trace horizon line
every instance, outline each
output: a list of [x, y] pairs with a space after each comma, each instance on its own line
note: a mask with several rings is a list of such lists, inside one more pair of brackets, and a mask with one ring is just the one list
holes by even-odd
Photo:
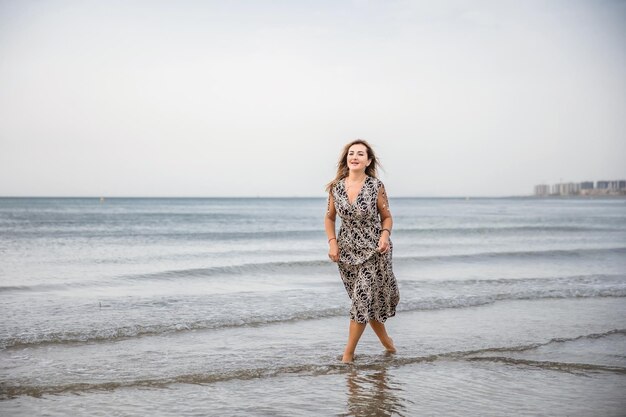
[[[222, 195], [208, 196], [194, 195], [186, 196], [164, 195], [113, 195], [109, 196], [105, 195], [0, 195], [0, 198], [6, 199], [13, 198], [41, 198], [92, 199], [152, 199], [250, 199], [313, 199], [326, 198], [326, 195], [306, 196], [295, 196], [291, 195], [277, 196], [256, 195], [226, 196]], [[390, 197], [391, 199], [432, 198], [466, 199], [471, 198], [525, 198], [570, 197], [578, 197], [576, 196], [537, 196], [533, 194], [526, 194], [522, 195], [412, 195], [403, 195]]]

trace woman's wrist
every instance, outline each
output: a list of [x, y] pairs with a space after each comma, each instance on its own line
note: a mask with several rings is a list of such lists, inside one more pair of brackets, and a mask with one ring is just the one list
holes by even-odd
[[391, 233], [390, 229], [386, 228], [384, 228], [381, 230], [381, 234], [386, 231], [389, 235], [390, 237]]
[[332, 237], [328, 239], [328, 241], [329, 245], [331, 241], [334, 240], [336, 241], [337, 239], [334, 237]]

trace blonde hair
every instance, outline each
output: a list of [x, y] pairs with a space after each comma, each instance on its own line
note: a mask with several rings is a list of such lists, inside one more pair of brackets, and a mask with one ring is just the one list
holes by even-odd
[[345, 145], [337, 164], [337, 172], [335, 178], [327, 184], [326, 191], [330, 192], [332, 189], [339, 181], [348, 176], [349, 170], [347, 162], [347, 158], [349, 150], [353, 145], [360, 144], [366, 147], [367, 155], [371, 162], [365, 169], [365, 174], [369, 176], [377, 178], [377, 170], [380, 165], [372, 148], [367, 141], [361, 139], [357, 139]]

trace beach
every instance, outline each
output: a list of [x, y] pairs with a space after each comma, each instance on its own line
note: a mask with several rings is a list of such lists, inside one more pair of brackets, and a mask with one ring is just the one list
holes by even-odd
[[0, 248], [3, 260], [0, 275], [0, 414], [15, 416], [99, 415], [342, 416], [430, 415], [459, 416], [543, 415], [558, 416], [621, 416], [626, 408], [626, 221], [626, 200], [484, 198], [480, 199], [400, 198], [389, 201], [394, 219], [394, 271], [399, 284], [401, 299], [397, 315], [386, 322], [399, 352], [387, 355], [370, 328], [365, 331], [352, 365], [341, 364], [340, 358], [347, 335], [349, 302], [335, 265], [326, 260], [327, 246], [322, 224], [326, 205], [325, 199], [53, 199], [1, 198], [0, 203]]

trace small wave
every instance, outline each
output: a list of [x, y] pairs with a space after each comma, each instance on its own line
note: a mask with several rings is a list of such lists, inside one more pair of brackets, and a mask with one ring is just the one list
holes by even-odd
[[626, 247], [611, 247], [607, 248], [591, 248], [569, 249], [559, 249], [528, 251], [498, 251], [461, 254], [418, 256], [394, 257], [394, 261], [435, 261], [446, 262], [458, 260], [471, 262], [495, 259], [531, 259], [554, 258], [576, 258], [588, 256], [597, 256], [598, 254], [621, 255], [626, 255]]
[[[565, 338], [552, 338], [544, 342], [531, 343], [521, 345], [488, 347], [479, 349], [462, 351], [454, 351], [436, 354], [420, 357], [400, 357], [393, 360], [393, 364], [397, 366], [409, 365], [422, 362], [431, 362], [437, 360], [465, 360], [474, 361], [487, 360], [506, 362], [512, 364], [530, 365], [541, 366], [541, 364], [545, 364], [544, 368], [569, 371], [573, 369], [580, 370], [593, 370], [626, 373], [626, 368], [623, 367], [569, 362], [571, 363], [543, 361], [536, 361], [510, 358], [502, 355], [511, 352], [521, 352], [533, 350], [547, 345], [570, 342], [586, 339], [598, 339], [618, 334], [626, 337], [626, 329], [613, 329], [605, 332], [588, 334]], [[494, 353], [499, 356], [493, 356]]]
[[512, 232], [516, 233], [525, 232], [531, 232], [535, 233], [542, 232], [547, 232], [551, 233], [558, 232], [599, 232], [624, 231], [625, 229], [618, 227], [586, 226], [570, 226], [548, 225], [544, 226], [530, 225], [519, 225], [517, 226], [507, 226], [495, 227], [491, 226], [479, 227], [452, 227], [430, 228], [395, 228], [393, 233], [410, 235], [415, 234], [457, 234], [461, 235], [474, 234], [503, 234]]
[[454, 286], [495, 285], [504, 285], [508, 286], [524, 284], [536, 285], [539, 284], [544, 285], [561, 284], [561, 283], [569, 285], [574, 284], [596, 284], [609, 282], [620, 283], [626, 283], [626, 274], [589, 274], [585, 275], [573, 275], [537, 277], [503, 278], [483, 278], [441, 280], [413, 279], [405, 277], [401, 280], [402, 286], [411, 286], [421, 288], [424, 284], [428, 284], [447, 287]]
[[626, 274], [587, 274], [583, 275], [570, 275], [556, 276], [536, 277], [514, 278], [494, 278], [476, 279], [458, 280], [440, 281], [442, 282], [455, 283], [484, 284], [505, 284], [509, 285], [522, 283], [527, 284], [535, 284], [539, 283], [543, 284], [566, 283], [569, 285], [573, 283], [578, 284], [595, 284], [609, 281], [616, 282], [626, 282]]
[[0, 286], [0, 293], [5, 292], [39, 291], [60, 290], [78, 288], [105, 287], [122, 283], [146, 281], [161, 281], [191, 278], [206, 278], [245, 275], [255, 275], [287, 273], [297, 270], [301, 274], [303, 269], [330, 268], [335, 268], [335, 265], [325, 260], [303, 260], [301, 261], [247, 263], [232, 265], [174, 270], [168, 270], [149, 273], [122, 275], [113, 278], [90, 281], [40, 284], [13, 286]]
[[[582, 298], [609, 297], [626, 297], [626, 286], [622, 285], [617, 285], [600, 288], [587, 287], [582, 285], [578, 287], [569, 286], [564, 288], [542, 289], [525, 289], [514, 291], [509, 290], [498, 293], [479, 295], [469, 295], [446, 297], [434, 297], [402, 302], [399, 307], [398, 311], [408, 311], [431, 310], [450, 308], [462, 308], [475, 307], [493, 304], [498, 301], [521, 300], [559, 299]], [[456, 283], [463, 285], [463, 281], [457, 281]], [[512, 285], [516, 280], [510, 280]]]
[[3, 292], [12, 292], [31, 291], [34, 289], [44, 289], [48, 287], [47, 289], [53, 289], [54, 285], [19, 285], [15, 286], [0, 286], [0, 293]]
[[[141, 240], [209, 241], [276, 240], [294, 240], [323, 238], [323, 232], [318, 229], [304, 228], [295, 228], [290, 230], [267, 230], [247, 231], [243, 230], [219, 231], [156, 231], [143, 229], [138, 231], [134, 238]], [[622, 232], [626, 230], [622, 227], [567, 225], [510, 225], [512, 226], [444, 227], [399, 227], [393, 230], [398, 236], [429, 235], [504, 235], [514, 233], [579, 233], [608, 232]], [[71, 222], [55, 222], [54, 227], [48, 228], [39, 227], [33, 230], [16, 227], [4, 231], [7, 237], [33, 237], [76, 238], [75, 224]], [[81, 222], [80, 238], [117, 239], [128, 236], [128, 229], [124, 227], [104, 230], [99, 227], [100, 223], [87, 223]], [[168, 213], [168, 218], [173, 215]]]
[[386, 357], [382, 360], [378, 357], [372, 359], [362, 355], [355, 357], [355, 364], [350, 366], [339, 363], [338, 359], [329, 363], [327, 358], [320, 358], [320, 363], [307, 363], [288, 366], [264, 367], [216, 372], [185, 374], [159, 378], [132, 379], [120, 381], [109, 381], [88, 383], [72, 383], [51, 385], [39, 384], [28, 385], [24, 383], [14, 384], [4, 382], [0, 383], [0, 399], [9, 399], [24, 396], [41, 397], [45, 395], [54, 395], [70, 393], [76, 394], [95, 391], [111, 391], [123, 388], [164, 388], [174, 384], [206, 384], [234, 380], [252, 380], [286, 375], [317, 376], [350, 373], [353, 365], [365, 370], [378, 370], [390, 367], [398, 367], [427, 362], [442, 360], [493, 361], [514, 365], [533, 366], [545, 369], [570, 372], [577, 371], [615, 372], [626, 375], [626, 368], [582, 363], [570, 363], [546, 361], [536, 361], [510, 358], [503, 356], [475, 357], [476, 353], [523, 351], [553, 343], [557, 343], [585, 338], [599, 338], [615, 334], [626, 335], [626, 329], [614, 329], [607, 332], [576, 336], [571, 338], [555, 338], [543, 343], [536, 343], [524, 345], [503, 347], [492, 347], [476, 350], [447, 352], [413, 357]]
[[288, 374], [313, 375], [311, 376], [330, 374], [345, 371], [346, 366], [341, 364], [316, 365], [312, 364], [297, 365], [269, 368], [242, 369], [228, 372], [187, 374], [163, 378], [138, 379], [136, 380], [87, 383], [74, 383], [54, 385], [27, 385], [23, 384], [15, 385], [0, 382], [0, 399], [8, 399], [25, 395], [39, 398], [45, 395], [71, 393], [80, 393], [94, 391], [110, 391], [122, 388], [164, 388], [173, 384], [207, 384], [224, 381], [235, 380], [247, 380], [271, 377]]
[[505, 347], [492, 347], [469, 351], [462, 352], [463, 356], [491, 353], [514, 352], [519, 352], [531, 350], [552, 344], [571, 342], [586, 339], [597, 339], [618, 334], [626, 336], [626, 329], [614, 329], [600, 333], [594, 333], [566, 338], [552, 338], [545, 342]]
[[626, 368], [623, 367], [581, 363], [557, 362], [553, 361], [542, 361], [504, 357], [474, 357], [466, 359], [472, 361], [480, 361], [499, 362], [514, 365], [521, 365], [537, 367], [544, 369], [564, 371], [574, 373], [584, 371], [603, 371], [614, 372], [622, 374], [626, 374]]
[[[7, 338], [0, 340], [0, 349], [17, 349], [45, 345], [96, 343], [110, 343], [126, 339], [140, 337], [160, 336], [173, 333], [203, 330], [217, 330], [240, 327], [257, 327], [283, 323], [339, 317], [347, 314], [347, 309], [343, 307], [336, 307], [318, 310], [301, 311], [278, 315], [246, 317], [232, 319], [227, 321], [203, 320], [186, 323], [126, 326], [112, 329], [97, 329], [85, 332], [58, 332]], [[557, 290], [529, 290], [505, 292], [487, 295], [470, 295], [446, 297], [435, 297], [401, 302], [397, 309], [398, 313], [405, 312], [426, 311], [453, 308], [469, 308], [490, 305], [500, 301], [517, 300], [564, 299], [579, 298], [612, 297], [626, 297], [626, 286], [603, 288], [570, 287]]]
[[[236, 275], [262, 273], [282, 273], [300, 269], [310, 269], [336, 267], [331, 261], [325, 260], [310, 260], [279, 262], [245, 263], [236, 265], [165, 271], [148, 274], [142, 274], [119, 277], [126, 279], [169, 279], [183, 277], [204, 277], [228, 275]], [[531, 258], [578, 257], [588, 255], [607, 254], [626, 255], [626, 247], [613, 247], [611, 248], [599, 248], [564, 250], [515, 251], [487, 252], [460, 254], [395, 257], [394, 261], [400, 262], [413, 261], [444, 261], [458, 260], [479, 261], [483, 259], [500, 258]]]
[[286, 261], [239, 264], [235, 265], [201, 268], [165, 271], [147, 274], [140, 274], [121, 277], [120, 278], [131, 280], [156, 279], [166, 279], [192, 277], [205, 277], [231, 275], [258, 274], [283, 272], [298, 269], [324, 267], [332, 265], [327, 260], [304, 260], [300, 261]]
[[110, 329], [98, 329], [86, 332], [56, 332], [37, 335], [14, 337], [0, 340], [0, 349], [17, 349], [45, 345], [99, 343], [109, 343], [137, 337], [159, 336], [176, 333], [203, 330], [218, 330], [239, 327], [256, 327], [289, 322], [319, 319], [338, 316], [346, 313], [344, 308], [331, 308], [331, 309], [297, 312], [290, 314], [278, 316], [253, 317], [234, 319], [227, 321], [201, 320], [189, 323], [182, 323], [167, 325], [160, 324], [152, 325], [141, 325], [127, 326]]
[[[252, 240], [256, 242], [264, 240], [268, 241], [283, 240], [323, 239], [324, 232], [319, 229], [268, 230], [248, 231], [212, 231], [208, 232], [198, 231], [172, 232], [141, 229], [136, 231], [132, 238], [136, 241], [201, 241], [205, 242], [210, 241], [243, 241]], [[12, 238], [49, 238], [59, 239], [70, 238], [75, 239], [77, 235], [74, 223], [65, 224], [57, 222], [54, 227], [46, 228], [40, 227], [28, 230], [17, 227], [7, 230], [4, 236]], [[128, 238], [129, 234], [128, 228], [118, 225], [118, 227], [104, 230], [97, 224], [92, 224], [93, 229], [89, 228], [89, 224], [82, 222], [79, 237], [83, 239], [105, 239], [118, 240], [122, 238]], [[132, 222], [129, 227], [133, 226]]]
[[[0, 286], [0, 292], [45, 291], [89, 287], [104, 287], [125, 282], [171, 280], [191, 278], [203, 278], [244, 275], [287, 274], [291, 273], [322, 272], [335, 268], [335, 264], [327, 260], [318, 260], [284, 261], [275, 262], [245, 263], [232, 265], [174, 270], [168, 270], [151, 273], [124, 275], [109, 279], [78, 282], [52, 283], [15, 286]], [[614, 247], [610, 248], [600, 248], [561, 250], [518, 251], [486, 252], [462, 254], [415, 256], [397, 256], [393, 259], [396, 264], [418, 262], [453, 262], [457, 261], [470, 262], [480, 262], [484, 260], [503, 259], [525, 259], [530, 260], [546, 258], [576, 258], [594, 256], [602, 254], [615, 255], [626, 255], [626, 247]]]

